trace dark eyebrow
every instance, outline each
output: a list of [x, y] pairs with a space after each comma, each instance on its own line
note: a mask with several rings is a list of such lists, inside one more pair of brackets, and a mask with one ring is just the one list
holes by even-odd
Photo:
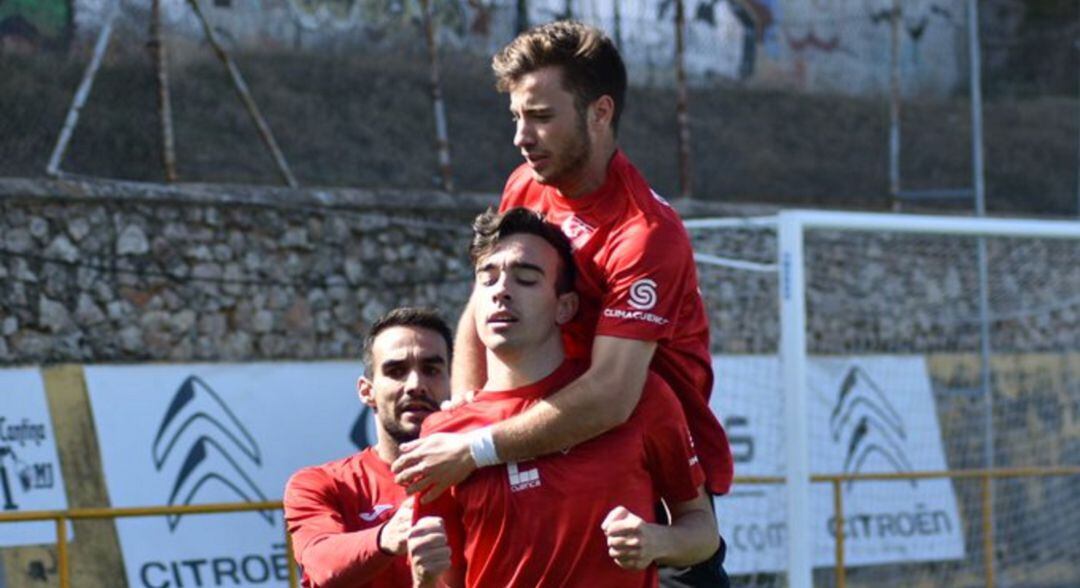
[[[518, 269], [522, 269], [535, 271], [541, 274], [545, 274], [543, 268], [538, 265], [526, 262], [515, 262], [510, 265], [510, 269], [514, 270]], [[491, 263], [485, 263], [477, 268], [475, 272], [479, 273], [495, 269], [495, 264]]]
[[402, 366], [407, 364], [407, 360], [386, 360], [380, 364], [381, 370], [385, 371], [389, 369]]
[[[429, 364], [446, 365], [446, 358], [440, 354], [437, 354], [419, 358], [421, 363], [431, 365]], [[381, 367], [384, 371], [390, 369], [404, 366], [409, 364], [408, 360], [402, 359], [392, 359], [384, 361], [381, 365]]]
[[[555, 110], [550, 106], [545, 105], [543, 106], [539, 106], [527, 107], [520, 109], [525, 113], [529, 113], [533, 114], [549, 112]], [[511, 106], [509, 110], [510, 110], [511, 114], [516, 115], [515, 109]]]
[[531, 270], [538, 273], [543, 274], [545, 269], [533, 263], [525, 263], [524, 261], [510, 264], [510, 269], [522, 269]]

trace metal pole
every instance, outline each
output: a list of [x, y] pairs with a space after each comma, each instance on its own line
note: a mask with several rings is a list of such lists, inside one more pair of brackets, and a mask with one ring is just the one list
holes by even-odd
[[688, 117], [688, 94], [684, 61], [685, 55], [685, 5], [684, 0], [675, 0], [676, 55], [677, 101], [678, 152], [680, 196], [687, 199], [692, 197], [692, 179], [690, 167], [690, 131]]
[[985, 216], [985, 189], [982, 114], [981, 62], [977, 0], [968, 0], [970, 74], [971, 96], [972, 138], [973, 175], [975, 194], [976, 215]]
[[70, 575], [68, 549], [68, 544], [66, 520], [58, 516], [55, 520], [56, 524], [57, 546], [57, 552], [59, 584], [61, 588], [70, 588]]
[[259, 134], [277, 165], [280, 174], [287, 186], [295, 188], [299, 185], [292, 173], [276, 141], [270, 128], [258, 108], [238, 68], [217, 39], [210, 25], [202, 11], [198, 0], [187, 0], [201, 24], [207, 39], [216, 54], [226, 67], [235, 89], [257, 128]]
[[450, 192], [454, 190], [450, 158], [449, 144], [445, 111], [442, 92], [436, 40], [430, 0], [421, 0], [423, 24], [427, 46], [430, 69], [430, 84], [436, 131], [436, 145], [439, 169], [443, 190]]
[[900, 0], [893, 0], [892, 9], [890, 16], [890, 116], [889, 139], [889, 192], [893, 202], [893, 209], [898, 211], [900, 204], [900, 113], [901, 109], [900, 34], [901, 7]]
[[617, 48], [621, 51], [623, 48], [622, 23], [621, 8], [621, 2], [617, 0], [612, 2], [613, 10], [613, 21], [614, 41]]
[[982, 514], [983, 520], [983, 549], [985, 582], [986, 588], [994, 588], [996, 580], [995, 576], [994, 547], [993, 503], [991, 478], [990, 474], [984, 474], [981, 479]]
[[842, 480], [834, 478], [832, 484], [834, 503], [835, 545], [835, 564], [836, 584], [837, 588], [846, 588], [845, 542], [843, 501], [842, 490]]
[[780, 212], [778, 222], [780, 281], [780, 303], [781, 325], [780, 359], [784, 396], [784, 412], [786, 439], [786, 470], [785, 474], [788, 542], [788, 588], [812, 588], [812, 534], [810, 528], [810, 493], [811, 489], [808, 418], [808, 402], [806, 390], [806, 318], [803, 247], [803, 226], [796, 214]]
[[[1077, 164], [1077, 205], [1076, 214], [1079, 219], [1080, 217], [1080, 124], [1078, 124], [1078, 151], [1077, 155], [1078, 159]], [[1078, 94], [1078, 106], [1077, 110], [1078, 114], [1078, 123], [1080, 123], [1080, 94]], [[1080, 39], [1074, 42], [1074, 47], [1080, 54]], [[1080, 64], [1080, 59], [1078, 59], [1078, 64]], [[1078, 75], [1078, 80], [1080, 80], [1080, 75]], [[1078, 69], [1078, 73], [1080, 73], [1080, 69]]]
[[153, 0], [152, 5], [150, 29], [150, 47], [156, 68], [158, 91], [158, 106], [162, 137], [162, 158], [166, 181], [170, 183], [175, 182], [178, 178], [176, 167], [175, 143], [173, 129], [172, 112], [167, 67], [166, 51], [161, 29], [161, 15], [160, 8], [161, 0]]
[[66, 151], [78, 121], [80, 112], [86, 101], [110, 40], [114, 22], [119, 8], [119, 0], [114, 0], [95, 44], [91, 60], [78, 87], [72, 103], [69, 109], [59, 137], [46, 166], [46, 174], [50, 176], [58, 176], [60, 172], [59, 165]]
[[[988, 258], [986, 238], [981, 236], [977, 240], [978, 287], [980, 328], [980, 373], [985, 405], [984, 424], [984, 460], [986, 469], [994, 469], [995, 463], [994, 424], [993, 420], [994, 406], [991, 372], [991, 357]], [[979, 18], [977, 0], [968, 0], [969, 56], [971, 95], [973, 182], [975, 193], [975, 214], [980, 217], [986, 215], [984, 155], [982, 119], [981, 64], [979, 33]], [[987, 511], [984, 526], [992, 543], [994, 534], [993, 487], [987, 482], [985, 499]], [[988, 578], [992, 583], [994, 562], [992, 551], [986, 564], [989, 570]]]
[[288, 565], [288, 576], [289, 588], [297, 588], [299, 585], [297, 570], [297, 563], [293, 560], [294, 555], [292, 538], [288, 528], [288, 523], [286, 522], [284, 526], [285, 528], [285, 541]]
[[528, 0], [517, 0], [516, 5], [515, 25], [516, 33], [519, 34], [529, 29]]

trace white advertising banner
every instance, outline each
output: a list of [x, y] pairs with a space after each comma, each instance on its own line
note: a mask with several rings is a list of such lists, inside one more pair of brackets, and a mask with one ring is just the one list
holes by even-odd
[[[0, 371], [0, 450], [0, 512], [8, 513], [22, 511], [63, 510], [67, 508], [65, 489], [43, 382], [38, 369], [6, 369]], [[56, 539], [55, 524], [51, 521], [0, 524], [0, 547], [54, 543]]]
[[[280, 500], [287, 479], [296, 469], [349, 455], [370, 442], [370, 422], [356, 394], [355, 382], [362, 371], [361, 362], [282, 363], [124, 366], [87, 367], [85, 373], [109, 494], [114, 507]], [[291, 555], [286, 553], [283, 520], [279, 511], [126, 518], [116, 521], [129, 584], [134, 588], [160, 588], [216, 586], [286, 586]]]
[[[811, 358], [808, 364], [810, 467], [812, 473], [851, 473], [937, 471], [947, 469], [929, 375], [923, 358], [910, 356], [867, 356], [842, 358]], [[957, 559], [964, 557], [963, 528], [952, 483], [947, 479], [909, 481], [862, 481], [843, 484], [845, 563], [850, 566]], [[784, 406], [779, 360], [772, 356], [714, 356], [713, 363], [716, 379], [711, 400], [712, 408], [724, 420], [735, 457], [737, 476], [785, 476]], [[785, 494], [782, 485], [737, 485], [729, 495], [717, 500], [718, 519], [728, 544], [727, 571], [737, 574], [786, 570]], [[813, 484], [811, 508], [814, 566], [832, 566], [835, 560], [834, 513], [831, 484]]]

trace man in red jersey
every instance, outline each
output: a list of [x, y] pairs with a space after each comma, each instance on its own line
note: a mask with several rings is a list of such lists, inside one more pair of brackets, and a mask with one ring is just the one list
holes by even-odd
[[[617, 147], [616, 134], [626, 92], [626, 71], [616, 48], [602, 32], [579, 23], [554, 22], [523, 33], [495, 56], [493, 63], [499, 89], [510, 94], [510, 110], [516, 122], [515, 144], [527, 161], [512, 174], [504, 189], [501, 210], [520, 205], [544, 212], [571, 239], [579, 272], [576, 288], [581, 297], [579, 316], [563, 329], [568, 356], [590, 359], [589, 369], [558, 392], [536, 403], [528, 410], [487, 429], [483, 436], [435, 435], [406, 445], [392, 468], [411, 493], [423, 491], [431, 498], [480, 467], [538, 457], [597, 436], [626, 421], [638, 403], [649, 369], [667, 381], [680, 401], [705, 470], [707, 490], [714, 495], [728, 493], [733, 473], [730, 447], [722, 427], [708, 406], [713, 381], [707, 321], [688, 237], [676, 212], [650, 189], [646, 181]], [[473, 321], [475, 298], [464, 310], [457, 334], [453, 389], [457, 392], [479, 388], [490, 376]], [[722, 583], [722, 550], [697, 580], [686, 578], [686, 585], [716, 585]]]
[[[417, 528], [432, 528], [431, 516], [440, 516], [456, 574], [447, 583], [463, 580], [465, 586], [597, 586], [644, 587], [657, 585], [656, 562], [685, 566], [707, 558], [717, 547], [718, 537], [701, 470], [677, 399], [661, 378], [649, 374], [640, 402], [627, 422], [598, 437], [540, 458], [481, 469], [431, 504], [417, 506]], [[577, 313], [577, 295], [573, 291], [573, 258], [567, 238], [535, 212], [519, 207], [503, 214], [487, 213], [478, 218], [471, 254], [475, 265], [475, 327], [486, 349], [488, 381], [472, 402], [432, 416], [423, 424], [424, 435], [450, 432], [470, 435], [524, 411], [581, 376], [588, 369], [585, 360], [565, 357], [560, 329]], [[408, 543], [420, 581], [438, 573], [437, 566], [425, 567], [431, 557], [446, 562], [446, 550], [435, 531]], [[661, 497], [671, 507], [673, 525], [655, 524], [654, 507]]]
[[284, 499], [285, 516], [292, 539], [295, 559], [303, 569], [302, 586], [323, 588], [340, 587], [405, 588], [412, 586], [411, 574], [405, 555], [407, 535], [412, 525], [412, 501], [394, 481], [389, 465], [399, 454], [399, 444], [418, 438], [422, 421], [449, 397], [449, 374], [452, 335], [448, 326], [434, 311], [403, 307], [392, 311], [375, 322], [364, 342], [365, 375], [357, 383], [360, 399], [376, 413], [377, 444], [349, 457], [298, 471], [287, 483]]

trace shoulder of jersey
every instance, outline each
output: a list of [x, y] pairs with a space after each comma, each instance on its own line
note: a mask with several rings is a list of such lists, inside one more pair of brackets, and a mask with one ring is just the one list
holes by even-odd
[[458, 428], [463, 425], [470, 419], [476, 417], [478, 413], [478, 409], [475, 402], [469, 402], [451, 409], [439, 411], [431, 414], [426, 418], [423, 424], [423, 430], [425, 434], [443, 431], [450, 428]]
[[522, 196], [525, 189], [527, 189], [532, 179], [528, 166], [525, 164], [521, 164], [512, 172], [507, 181], [503, 191], [503, 198], [508, 195], [515, 196]]
[[430, 414], [425, 419], [422, 425], [422, 430], [424, 434], [429, 434], [437, 432], [445, 426], [450, 419], [452, 419], [455, 410], [445, 410]]
[[348, 469], [349, 464], [355, 462], [362, 462], [362, 456], [365, 450], [346, 457], [315, 465], [305, 467], [297, 471], [291, 476], [291, 480], [309, 480], [313, 479], [328, 480], [333, 479], [336, 472]]
[[368, 466], [366, 462], [372, 458], [379, 459], [372, 446], [369, 446], [352, 455], [325, 463], [318, 467], [323, 474], [333, 476], [335, 473], [349, 471], [356, 469], [366, 469]]
[[629, 164], [621, 173], [621, 179], [625, 188], [630, 195], [635, 207], [642, 215], [652, 219], [680, 222], [678, 215], [670, 203], [656, 192], [633, 164]]

